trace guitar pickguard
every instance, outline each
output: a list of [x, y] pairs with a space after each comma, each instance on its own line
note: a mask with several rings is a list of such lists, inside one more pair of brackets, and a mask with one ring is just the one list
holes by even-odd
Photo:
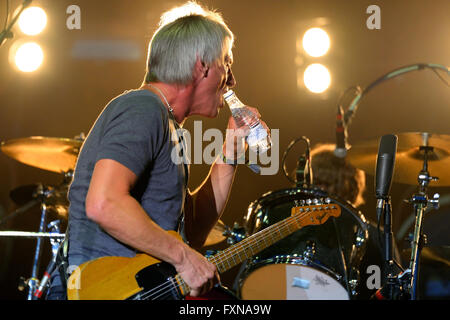
[[136, 281], [143, 290], [129, 299], [142, 300], [178, 300], [183, 299], [175, 279], [176, 271], [172, 265], [164, 262], [160, 262], [146, 267], [136, 274]]

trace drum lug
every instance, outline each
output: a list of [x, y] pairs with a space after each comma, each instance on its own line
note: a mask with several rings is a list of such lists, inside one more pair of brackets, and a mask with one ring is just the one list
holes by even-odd
[[316, 244], [314, 241], [308, 240], [306, 243], [306, 248], [303, 253], [303, 258], [306, 260], [313, 260], [314, 256], [316, 252]]
[[358, 293], [357, 288], [359, 284], [360, 278], [360, 274], [359, 270], [353, 267], [352, 267], [350, 272], [349, 281], [348, 280], [350, 291], [351, 289], [351, 294], [353, 297], [357, 296]]
[[363, 230], [359, 229], [358, 230], [356, 234], [355, 244], [357, 248], [361, 248], [365, 243], [365, 234]]

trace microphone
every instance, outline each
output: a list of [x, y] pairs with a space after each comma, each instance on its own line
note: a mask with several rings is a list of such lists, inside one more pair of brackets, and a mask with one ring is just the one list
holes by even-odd
[[380, 141], [378, 155], [376, 163], [376, 170], [375, 174], [376, 180], [375, 190], [377, 199], [385, 199], [388, 195], [391, 187], [392, 179], [395, 163], [395, 158], [397, 147], [397, 141], [398, 139], [396, 135], [389, 134], [382, 136]]
[[383, 212], [385, 200], [387, 197], [390, 191], [395, 163], [395, 158], [397, 146], [397, 136], [391, 134], [382, 136], [380, 141], [378, 154], [376, 163], [375, 182], [375, 188], [377, 201], [376, 210], [378, 220], [380, 221], [381, 215]]
[[346, 144], [347, 136], [347, 131], [346, 124], [344, 120], [343, 110], [342, 106], [339, 105], [336, 117], [336, 147], [334, 151], [334, 154], [336, 157], [343, 158], [346, 156], [347, 152], [347, 142]]

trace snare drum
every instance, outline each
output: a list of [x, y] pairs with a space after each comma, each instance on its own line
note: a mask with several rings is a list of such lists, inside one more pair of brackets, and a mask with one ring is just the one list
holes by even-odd
[[321, 225], [310, 225], [296, 231], [248, 260], [237, 276], [238, 291], [240, 299], [249, 300], [343, 300], [353, 299], [356, 295], [359, 283], [359, 267], [364, 254], [368, 237], [368, 229], [365, 217], [347, 202], [328, 196], [325, 192], [319, 189], [294, 188], [270, 192], [251, 204], [244, 222], [247, 234], [251, 235], [273, 224], [290, 216], [292, 208], [313, 203], [318, 199], [328, 198], [331, 203], [338, 204], [341, 208], [341, 215], [336, 218], [331, 218]]

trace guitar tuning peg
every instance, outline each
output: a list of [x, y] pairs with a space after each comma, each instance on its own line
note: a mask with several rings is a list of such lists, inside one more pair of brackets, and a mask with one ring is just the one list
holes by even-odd
[[312, 204], [312, 200], [311, 199], [307, 199], [306, 202], [307, 205], [311, 205]]

